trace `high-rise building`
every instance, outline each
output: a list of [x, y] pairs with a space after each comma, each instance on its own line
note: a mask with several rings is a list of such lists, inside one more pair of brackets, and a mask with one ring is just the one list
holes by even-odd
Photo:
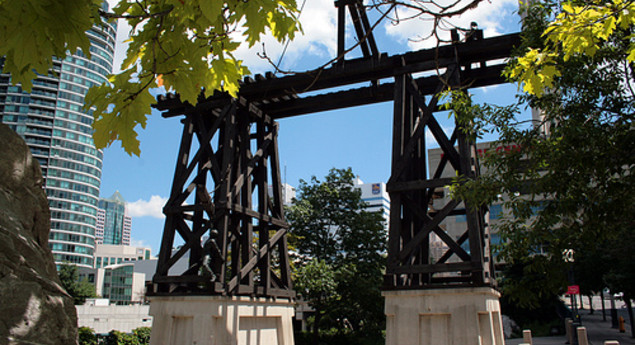
[[[41, 165], [51, 212], [51, 230], [49, 244], [57, 263], [67, 262], [87, 267], [93, 267], [93, 256], [103, 153], [95, 148], [92, 137], [93, 112], [83, 110], [85, 96], [89, 87], [104, 83], [111, 72], [115, 46], [116, 26], [114, 22], [92, 27], [87, 33], [90, 40], [90, 60], [82, 50], [62, 58], [56, 58], [48, 75], [41, 75], [34, 82], [30, 93], [24, 92], [20, 85], [11, 85], [11, 75], [0, 73], [0, 121], [13, 129], [24, 138], [33, 155]], [[0, 59], [0, 69], [4, 60]]]
[[121, 194], [117, 191], [109, 198], [99, 198], [95, 238], [97, 244], [118, 245], [124, 245], [129, 246], [131, 238], [131, 218], [127, 213], [126, 203]]
[[[290, 185], [285, 183], [282, 183], [281, 188], [282, 195], [281, 196], [283, 205], [287, 206], [292, 204], [293, 200], [296, 196], [296, 189]], [[268, 193], [271, 198], [273, 195], [273, 186], [269, 184], [268, 189]]]
[[361, 198], [367, 205], [364, 209], [369, 212], [381, 212], [382, 216], [384, 219], [384, 226], [387, 231], [390, 217], [390, 197], [386, 190], [386, 186], [384, 182], [372, 183], [365, 183], [357, 176], [354, 181], [354, 188], [361, 190]]

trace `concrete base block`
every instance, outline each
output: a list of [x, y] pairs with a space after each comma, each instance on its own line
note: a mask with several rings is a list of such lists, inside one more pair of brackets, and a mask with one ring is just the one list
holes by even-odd
[[385, 302], [385, 313], [387, 317], [386, 345], [504, 345], [504, 340], [499, 299], [500, 295], [495, 289], [487, 287], [463, 288], [416, 290], [383, 291]]
[[246, 297], [204, 296], [155, 296], [150, 298], [150, 313], [153, 317], [153, 322], [150, 345], [294, 345], [292, 319], [294, 312], [294, 306], [291, 301], [284, 299], [251, 298]]

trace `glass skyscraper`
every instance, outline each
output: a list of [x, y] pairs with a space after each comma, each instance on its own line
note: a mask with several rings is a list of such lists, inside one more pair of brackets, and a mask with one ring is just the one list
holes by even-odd
[[131, 217], [127, 215], [126, 203], [121, 194], [117, 191], [109, 198], [99, 198], [99, 205], [95, 240], [98, 244], [121, 245], [130, 245], [131, 231]]
[[12, 128], [25, 139], [33, 155], [41, 165], [51, 212], [51, 231], [49, 241], [56, 263], [71, 263], [81, 266], [92, 267], [103, 152], [95, 148], [92, 137], [92, 112], [83, 110], [84, 98], [89, 87], [104, 83], [111, 72], [115, 46], [116, 26], [114, 22], [92, 27], [87, 33], [90, 40], [90, 59], [81, 51], [63, 58], [55, 58], [53, 67], [46, 76], [40, 76], [34, 81], [31, 93], [24, 92], [19, 85], [11, 85], [11, 75], [0, 73], [0, 121]]

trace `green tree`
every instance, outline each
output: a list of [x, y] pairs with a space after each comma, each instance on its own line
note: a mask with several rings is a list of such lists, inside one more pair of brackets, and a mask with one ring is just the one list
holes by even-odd
[[133, 333], [136, 337], [137, 338], [140, 345], [147, 345], [150, 343], [151, 327], [140, 327], [133, 330]]
[[331, 169], [323, 182], [312, 176], [310, 184], [302, 179], [298, 188], [298, 198], [294, 200], [293, 205], [287, 209], [287, 218], [290, 224], [291, 241], [294, 247], [302, 254], [324, 261], [328, 264], [347, 262], [357, 263], [363, 261], [370, 265], [377, 265], [382, 259], [381, 253], [385, 248], [385, 234], [383, 230], [383, 219], [378, 212], [370, 212], [364, 211], [365, 204], [361, 198], [361, 191], [354, 188], [354, 173], [349, 169]]
[[[507, 76], [525, 87], [526, 94], [518, 96], [518, 104], [504, 108], [468, 104], [464, 98], [459, 118], [464, 124], [473, 124], [474, 136], [489, 132], [499, 134], [501, 143], [518, 145], [518, 151], [486, 155], [483, 160], [485, 174], [478, 180], [456, 188], [455, 192], [479, 205], [501, 200], [509, 212], [497, 228], [506, 242], [499, 255], [510, 264], [529, 264], [535, 272], [548, 272], [554, 280], [566, 284], [567, 265], [562, 254], [570, 249], [582, 258], [596, 252], [598, 246], [606, 249], [609, 256], [633, 260], [633, 251], [617, 255], [617, 248], [633, 233], [635, 205], [635, 176], [633, 172], [635, 152], [633, 123], [635, 94], [633, 90], [633, 47], [631, 29], [634, 23], [631, 8], [634, 2], [611, 1], [600, 4], [592, 1], [575, 1], [559, 5], [554, 1], [533, 2], [527, 14], [519, 56], [510, 63]], [[529, 106], [540, 110], [542, 119], [532, 127], [517, 119], [519, 108]], [[602, 280], [608, 276], [632, 276], [635, 271], [624, 271], [620, 265], [612, 265], [609, 269], [590, 279]], [[533, 303], [537, 291], [517, 295], [527, 303]], [[537, 259], [539, 251], [545, 253]]]
[[135, 334], [129, 334], [121, 332], [116, 330], [112, 330], [105, 338], [104, 345], [140, 345], [139, 340]]
[[97, 345], [97, 337], [94, 330], [92, 328], [88, 327], [80, 327], [78, 330], [78, 339], [79, 345]]
[[[318, 266], [310, 269], [332, 270], [337, 283], [333, 297], [330, 301], [346, 301], [342, 303], [332, 303], [325, 312], [323, 326], [338, 326], [337, 322], [345, 322], [356, 331], [371, 332], [378, 331], [384, 327], [383, 302], [380, 291], [385, 259], [382, 255], [385, 251], [386, 239], [382, 215], [378, 212], [368, 212], [364, 210], [365, 204], [361, 199], [361, 191], [354, 188], [354, 174], [350, 169], [332, 169], [322, 182], [313, 176], [310, 183], [302, 180], [298, 189], [298, 197], [287, 211], [287, 216], [290, 226], [290, 242], [300, 253], [313, 259]], [[304, 282], [298, 286], [305, 288], [303, 295], [307, 294], [306, 286], [318, 286], [323, 276], [306, 274], [306, 268], [299, 270], [296, 279], [318, 279], [312, 283]], [[317, 321], [315, 326], [322, 326]]]
[[301, 295], [314, 310], [313, 329], [314, 339], [314, 343], [317, 344], [319, 326], [323, 316], [334, 303], [341, 300], [341, 296], [336, 291], [337, 286], [334, 269], [323, 260], [313, 259], [303, 266], [298, 268], [295, 273], [294, 286], [295, 290]]
[[110, 77], [108, 82], [91, 90], [86, 98], [87, 107], [94, 107], [95, 145], [101, 149], [119, 139], [127, 153], [139, 154], [139, 144], [135, 128], [139, 124], [143, 129], [154, 98], [149, 92], [150, 88], [163, 86], [167, 89], [176, 89], [183, 100], [194, 104], [202, 89], [209, 96], [216, 90], [224, 90], [235, 96], [238, 89], [238, 80], [250, 71], [233, 54], [243, 40], [252, 47], [268, 31], [278, 40], [292, 39], [299, 28], [295, 16], [297, 12], [295, 0], [236, 1], [232, 0], [164, 0], [142, 1], [122, 0], [109, 12], [102, 7], [103, 0], [49, 1], [37, 0], [0, 1], [0, 56], [5, 56], [3, 71], [11, 73], [13, 84], [21, 83], [24, 90], [29, 91], [36, 73], [46, 74], [52, 65], [53, 56], [61, 57], [80, 49], [90, 58], [90, 42], [85, 33], [93, 25], [105, 20], [123, 19], [131, 26], [130, 45], [120, 73]]
[[78, 270], [77, 266], [69, 264], [63, 264], [59, 266], [58, 274], [63, 288], [73, 297], [75, 305], [80, 305], [84, 303], [87, 298], [92, 298], [96, 297], [94, 285], [84, 280], [80, 280], [78, 276]]

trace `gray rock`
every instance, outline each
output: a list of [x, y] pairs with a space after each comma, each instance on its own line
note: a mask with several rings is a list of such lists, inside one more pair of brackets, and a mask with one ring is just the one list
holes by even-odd
[[45, 192], [42, 185], [43, 179], [38, 161], [32, 157], [30, 151], [23, 140], [13, 130], [0, 123], [0, 344], [52, 344], [67, 345], [77, 344], [77, 318], [72, 299], [62, 287], [58, 277], [52, 254], [48, 246], [48, 237], [50, 229], [50, 214]]

